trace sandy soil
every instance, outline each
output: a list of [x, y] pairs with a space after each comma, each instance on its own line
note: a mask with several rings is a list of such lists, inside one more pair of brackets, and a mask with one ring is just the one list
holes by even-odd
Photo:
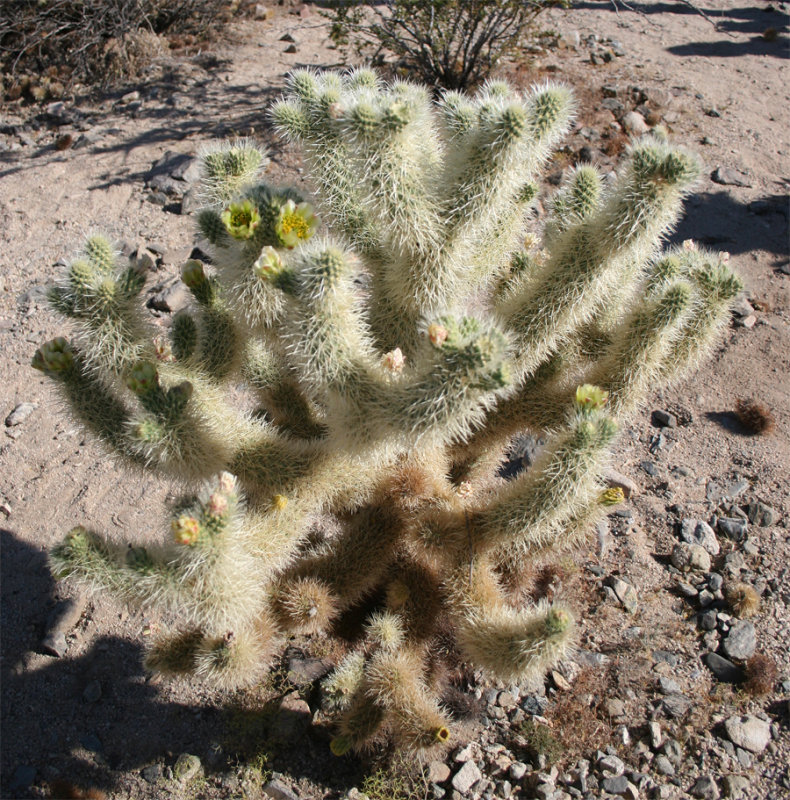
[[[209, 768], [213, 745], [232, 753], [241, 714], [221, 709], [222, 696], [204, 687], [153, 681], [140, 666], [144, 643], [159, 621], [103, 596], [93, 597], [68, 637], [68, 652], [60, 659], [43, 653], [41, 643], [55, 601], [74, 593], [51, 578], [45, 554], [70, 527], [83, 521], [119, 539], [138, 541], [163, 535], [159, 509], [175, 488], [147, 476], [126, 475], [60, 411], [51, 386], [28, 365], [37, 345], [65, 330], [42, 300], [59, 258], [72, 254], [87, 231], [102, 230], [132, 245], [166, 245], [163, 264], [151, 284], [172, 278], [192, 245], [191, 220], [150, 202], [143, 177], [164, 152], [193, 153], [205, 142], [233, 135], [254, 135], [272, 147], [271, 180], [299, 182], [299, 158], [274, 139], [264, 112], [294, 66], [339, 67], [319, 14], [309, 8], [300, 16], [278, 7], [270, 20], [239, 23], [231, 46], [213, 56], [167, 61], [145, 82], [98, 100], [78, 99], [53, 110], [6, 107], [0, 156], [0, 410], [4, 417], [22, 402], [38, 405], [21, 425], [5, 428], [0, 441], [0, 524], [2, 528], [2, 797], [46, 796], [47, 784], [58, 777], [103, 788], [112, 798], [241, 796], [246, 789], [222, 766], [226, 780], [184, 790], [163, 778], [154, 784], [140, 774], [149, 764], [170, 766], [179, 752], [197, 753]], [[662, 557], [671, 550], [673, 520], [680, 515], [710, 518], [712, 482], [748, 481], [740, 501], [761, 500], [778, 512], [773, 526], [751, 528], [754, 552], [745, 556], [749, 568], [768, 587], [757, 625], [759, 649], [776, 659], [782, 679], [789, 680], [790, 596], [787, 583], [790, 443], [790, 314], [787, 193], [790, 180], [790, 76], [784, 5], [720, 0], [715, 26], [678, 2], [614, 4], [582, 0], [571, 13], [550, 13], [540, 24], [563, 34], [553, 45], [503, 65], [503, 71], [520, 82], [562, 78], [576, 86], [582, 105], [579, 123], [566, 148], [566, 161], [587, 144], [602, 165], [614, 164], [619, 138], [613, 113], [601, 105], [605, 86], [614, 88], [626, 111], [638, 104], [636, 86], [673, 137], [701, 153], [708, 169], [673, 240], [693, 239], [730, 252], [755, 310], [752, 328], [734, 321], [714, 355], [701, 371], [679, 385], [655, 395], [621, 438], [617, 466], [641, 485], [630, 520], [620, 520], [601, 565], [637, 586], [641, 602], [635, 620], [599, 602], [585, 625], [583, 645], [613, 657], [636, 730], [648, 717], [650, 648], [672, 649], [697, 664], [702, 647], [693, 620], [673, 593]], [[707, 671], [678, 669], [686, 693], [709, 711], [687, 735], [704, 741], [705, 730], [733, 708], [767, 709], [782, 728], [776, 746], [747, 771], [756, 798], [789, 796], [779, 781], [790, 754], [786, 695], [779, 692], [759, 702], [716, 693]], [[324, 733], [277, 754], [274, 766], [308, 797], [337, 797], [360, 781], [366, 765], [327, 757]], [[774, 411], [777, 426], [771, 436], [746, 436], [732, 413], [739, 397], [755, 397]], [[667, 432], [663, 449], [651, 455], [653, 407], [684, 413], [691, 422]], [[617, 41], [623, 54], [606, 63], [591, 64], [590, 53], [613, 45], [588, 43], [591, 34]], [[743, 186], [723, 185], [709, 178], [718, 167], [735, 170]], [[635, 648], [623, 634], [630, 625], [645, 632]], [[54, 141], [68, 132], [74, 146], [57, 151]], [[296, 40], [296, 53], [286, 54], [285, 32]], [[781, 31], [773, 42], [761, 36], [768, 27]], [[657, 475], [645, 474], [643, 461], [655, 462]], [[138, 89], [141, 103], [121, 97]]]

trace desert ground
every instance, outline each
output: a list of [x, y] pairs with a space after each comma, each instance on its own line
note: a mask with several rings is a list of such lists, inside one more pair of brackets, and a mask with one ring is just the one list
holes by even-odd
[[[709, 20], [684, 2], [578, 2], [571, 11], [552, 11], [539, 18], [540, 37], [500, 65], [500, 73], [522, 86], [551, 79], [572, 84], [579, 98], [579, 116], [548, 176], [581, 159], [614, 169], [637, 113], [644, 125], [664, 124], [672, 139], [700, 153], [707, 169], [671, 241], [692, 240], [729, 253], [747, 288], [712, 358], [692, 377], [655, 393], [618, 440], [614, 463], [636, 486], [627, 504], [576, 560], [580, 569], [562, 578], [585, 609], [579, 658], [539, 689], [469, 685], [450, 750], [433, 755], [409, 790], [414, 797], [737, 797], [790, 798], [790, 479], [790, 254], [788, 250], [788, 187], [790, 183], [790, 74], [786, 4], [739, 0], [710, 3]], [[318, 710], [315, 677], [334, 655], [322, 642], [294, 641], [273, 679], [253, 690], [228, 696], [203, 685], [161, 682], [141, 666], [145, 644], [162, 620], [103, 595], [85, 597], [52, 579], [46, 553], [74, 524], [85, 523], [120, 541], [145, 542], [166, 536], [162, 510], [177, 488], [153, 477], [125, 472], [63, 412], [49, 381], [29, 366], [37, 346], [67, 329], [45, 303], [45, 289], [88, 232], [104, 230], [128, 253], [150, 259], [147, 294], [153, 318], [164, 327], [185, 296], [176, 278], [194, 243], [194, 153], [216, 139], [253, 136], [272, 151], [268, 180], [304, 185], [298, 153], [275, 137], [265, 111], [294, 67], [343, 68], [317, 6], [274, 6], [264, 19], [238, 19], [227, 41], [205, 54], [161, 58], [142, 80], [97, 97], [79, 95], [46, 105], [7, 104], [0, 113], [0, 410], [5, 423], [0, 441], [0, 523], [2, 539], [2, 798], [85, 796], [67, 784], [114, 798], [337, 798], [402, 796], [397, 767], [375, 772], [384, 760], [329, 755], [329, 726]], [[720, 602], [722, 580], [746, 580], [762, 595], [751, 650], [773, 658], [779, 672], [768, 693], [757, 697], [715, 675], [701, 658], [723, 646], [735, 622]], [[682, 576], [668, 562], [683, 518], [710, 522], [720, 548], [708, 572]], [[752, 398], [770, 410], [776, 425], [761, 436], [746, 431], [734, 413], [741, 398]], [[767, 739], [739, 745], [728, 721], [746, 715]], [[554, 744], [541, 749], [528, 732], [547, 720]], [[746, 520], [745, 534], [728, 539], [717, 520]], [[619, 600], [617, 579], [633, 587], [637, 598], [629, 612]], [[656, 409], [674, 414], [674, 427], [658, 427]], [[198, 756], [199, 770], [185, 773], [183, 753]], [[705, 628], [706, 603], [723, 613]]]

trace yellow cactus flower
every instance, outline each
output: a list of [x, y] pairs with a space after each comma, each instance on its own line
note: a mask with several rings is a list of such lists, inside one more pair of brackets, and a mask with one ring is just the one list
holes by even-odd
[[302, 202], [297, 205], [293, 200], [289, 200], [281, 207], [278, 219], [275, 225], [275, 231], [282, 245], [290, 249], [302, 242], [309, 240], [313, 235], [318, 226], [319, 221], [310, 204]]
[[33, 368], [49, 374], [54, 374], [63, 372], [70, 368], [73, 363], [73, 352], [67, 339], [63, 337], [57, 337], [43, 344], [35, 353], [31, 363]]
[[236, 203], [231, 203], [222, 213], [220, 217], [228, 232], [233, 238], [244, 240], [251, 238], [261, 221], [260, 213], [255, 205], [249, 199]]
[[198, 540], [200, 532], [200, 525], [197, 519], [188, 515], [182, 515], [172, 521], [171, 527], [175, 541], [180, 544], [191, 546], [195, 545]]
[[591, 384], [585, 384], [578, 387], [576, 391], [575, 401], [577, 408], [583, 411], [601, 410], [604, 407], [608, 399], [608, 392], [598, 387]]
[[283, 266], [282, 258], [275, 248], [266, 245], [262, 250], [260, 255], [254, 263], [252, 268], [254, 273], [263, 280], [269, 279], [281, 273]]

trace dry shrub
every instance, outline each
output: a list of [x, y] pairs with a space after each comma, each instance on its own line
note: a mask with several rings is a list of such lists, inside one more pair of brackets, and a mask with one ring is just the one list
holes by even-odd
[[771, 657], [764, 654], [756, 653], [746, 662], [746, 679], [743, 688], [754, 696], [763, 696], [772, 692], [778, 678], [778, 669], [776, 663]]
[[747, 618], [756, 614], [760, 607], [760, 598], [758, 592], [750, 585], [742, 582], [738, 582], [726, 588], [726, 599], [731, 609], [736, 616], [740, 618]]
[[585, 667], [571, 684], [571, 691], [559, 693], [553, 707], [545, 715], [551, 720], [556, 720], [562, 743], [563, 757], [567, 760], [596, 748], [603, 741], [611, 741], [612, 729], [607, 720], [603, 707], [607, 694], [609, 683], [607, 678], [602, 678], [600, 671]]
[[753, 434], [767, 434], [773, 431], [775, 426], [775, 421], [772, 412], [765, 406], [752, 399], [742, 399], [737, 400], [736, 407], [736, 413], [739, 421], [745, 430]]
[[190, 34], [205, 37], [219, 30], [228, 19], [229, 0], [95, 0], [89, 3], [78, 0], [4, 0], [0, 23], [0, 61], [6, 98], [12, 100], [24, 95], [36, 100], [59, 96], [63, 91], [56, 86], [54, 92], [42, 85], [44, 77], [59, 84], [76, 82], [106, 85], [124, 78], [135, 77], [167, 48], [163, 37], [178, 34]]
[[360, 0], [331, 0], [328, 16], [332, 22], [332, 38], [339, 47], [346, 47], [351, 43], [360, 52], [367, 52], [375, 63], [381, 59], [383, 51], [394, 53], [410, 76], [434, 86], [457, 90], [476, 86], [488, 76], [501, 57], [517, 47], [526, 30], [543, 10], [550, 7], [568, 7], [568, 0], [385, 0], [380, 4], [369, 4]]

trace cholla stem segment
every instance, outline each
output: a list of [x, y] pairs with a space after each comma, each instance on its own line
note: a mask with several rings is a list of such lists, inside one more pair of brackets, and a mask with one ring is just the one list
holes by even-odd
[[[575, 634], [572, 610], [543, 600], [523, 606], [501, 577], [583, 544], [591, 527], [623, 496], [605, 488], [599, 477], [620, 423], [658, 383], [696, 366], [716, 339], [741, 284], [722, 257], [691, 245], [658, 252], [701, 168], [693, 156], [655, 136], [634, 142], [611, 185], [590, 165], [571, 170], [551, 201], [543, 235], [524, 213], [537, 197], [539, 172], [572, 119], [575, 104], [567, 88], [550, 84], [522, 93], [502, 83], [488, 83], [474, 97], [450, 92], [434, 103], [427, 89], [398, 81], [387, 86], [372, 70], [320, 74], [300, 69], [289, 78], [285, 97], [271, 110], [276, 129], [301, 147], [315, 196], [261, 180], [266, 154], [246, 140], [212, 148], [204, 153], [203, 209], [196, 215], [204, 261], [188, 260], [180, 273], [194, 300], [172, 320], [166, 336], [149, 321], [139, 302], [146, 276], [119, 257], [109, 239], [94, 235], [58, 279], [50, 295], [53, 307], [73, 322], [71, 336], [44, 343], [32, 365], [51, 378], [76, 419], [134, 469], [151, 469], [183, 484], [184, 493], [158, 531], [122, 550], [86, 528], [75, 528], [50, 556], [56, 573], [135, 602], [165, 608], [178, 622], [151, 646], [146, 662], [150, 669], [234, 689], [256, 681], [288, 635], [342, 635], [353, 644], [323, 684], [325, 709], [339, 715], [332, 751], [340, 755], [389, 736], [410, 751], [444, 746], [453, 726], [439, 700], [442, 653], [454, 652], [501, 681], [533, 680], [570, 652]], [[506, 482], [497, 473], [511, 436], [527, 428], [546, 443], [530, 468]]]

